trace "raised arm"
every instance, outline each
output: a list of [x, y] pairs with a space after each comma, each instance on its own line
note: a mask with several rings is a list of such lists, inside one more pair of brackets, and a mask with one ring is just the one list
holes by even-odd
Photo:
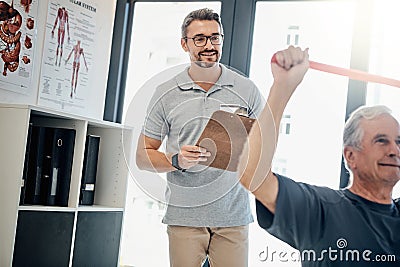
[[276, 200], [278, 193], [278, 182], [276, 177], [271, 171], [271, 165], [278, 139], [279, 127], [284, 110], [290, 98], [300, 82], [301, 82], [309, 66], [308, 55], [308, 50], [303, 50], [291, 46], [287, 49], [276, 53], [276, 63], [271, 63], [272, 72], [274, 79], [266, 104], [260, 116], [250, 132], [248, 141], [245, 147], [240, 160], [239, 171], [242, 185], [253, 193], [258, 200], [272, 212], [275, 213]]

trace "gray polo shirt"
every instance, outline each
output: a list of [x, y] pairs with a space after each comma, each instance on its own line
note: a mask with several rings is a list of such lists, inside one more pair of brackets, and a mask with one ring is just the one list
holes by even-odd
[[[264, 101], [254, 83], [247, 78], [228, 69], [221, 64], [222, 72], [218, 81], [208, 92], [197, 85], [190, 77], [187, 69], [171, 79], [158, 86], [150, 102], [145, 123], [142, 131], [144, 135], [162, 141], [166, 136], [166, 153], [178, 153], [182, 145], [195, 145], [211, 115], [225, 105], [240, 107], [247, 109], [249, 116], [254, 117], [260, 113], [264, 105]], [[253, 221], [249, 203], [249, 195], [239, 182], [237, 173], [198, 165], [184, 172], [174, 171], [167, 173], [168, 187], [167, 193], [168, 206], [163, 222], [170, 225], [205, 227], [224, 227], [245, 225]]]

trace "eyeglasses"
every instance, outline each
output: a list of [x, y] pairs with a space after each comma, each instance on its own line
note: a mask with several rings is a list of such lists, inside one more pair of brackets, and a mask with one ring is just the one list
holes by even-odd
[[202, 47], [206, 45], [207, 44], [207, 40], [209, 39], [212, 45], [219, 45], [222, 43], [223, 39], [223, 34], [214, 34], [216, 35], [206, 36], [196, 36], [191, 38], [187, 37], [184, 37], [185, 40], [192, 39], [194, 43], [194, 45], [198, 47]]

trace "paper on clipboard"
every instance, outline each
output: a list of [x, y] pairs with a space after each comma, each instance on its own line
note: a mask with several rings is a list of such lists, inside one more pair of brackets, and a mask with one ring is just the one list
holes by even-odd
[[220, 110], [214, 112], [198, 140], [196, 144], [198, 146], [206, 148], [211, 154], [207, 161], [201, 162], [199, 164], [230, 171], [237, 171], [239, 160], [241, 154], [249, 132], [255, 120], [255, 119]]

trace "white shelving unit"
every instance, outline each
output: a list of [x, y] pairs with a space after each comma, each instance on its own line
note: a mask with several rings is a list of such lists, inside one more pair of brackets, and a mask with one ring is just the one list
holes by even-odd
[[[0, 122], [2, 126], [0, 130], [0, 179], [1, 183], [0, 190], [0, 209], [2, 216], [0, 216], [0, 266], [17, 266], [15, 256], [20, 254], [16, 250], [25, 244], [17, 246], [17, 242], [22, 242], [29, 237], [18, 238], [20, 220], [19, 215], [24, 212], [24, 217], [28, 214], [40, 214], [47, 218], [57, 217], [60, 213], [70, 215], [73, 219], [69, 230], [72, 236], [66, 235], [71, 245], [66, 253], [70, 257], [64, 264], [53, 266], [72, 266], [75, 261], [80, 261], [74, 255], [74, 247], [83, 245], [78, 240], [88, 241], [86, 236], [77, 236], [77, 233], [86, 232], [78, 228], [87, 224], [91, 217], [96, 217], [96, 224], [103, 217], [113, 221], [114, 215], [119, 219], [114, 221], [120, 224], [118, 230], [121, 235], [122, 224], [127, 188], [127, 180], [129, 176], [129, 166], [131, 162], [133, 131], [118, 124], [74, 116], [40, 107], [28, 105], [12, 105], [0, 104]], [[76, 134], [68, 204], [67, 207], [32, 205], [19, 205], [29, 122], [35, 125], [76, 129]], [[84, 156], [86, 134], [101, 136], [97, 175], [95, 189], [94, 206], [79, 206], [80, 187]], [[116, 266], [118, 265], [120, 238], [115, 242], [118, 247], [113, 249], [118, 252]], [[105, 233], [99, 232], [97, 235], [101, 236]], [[47, 244], [50, 248], [54, 244]], [[57, 235], [53, 238], [57, 241]], [[46, 225], [42, 225], [45, 230]]]

